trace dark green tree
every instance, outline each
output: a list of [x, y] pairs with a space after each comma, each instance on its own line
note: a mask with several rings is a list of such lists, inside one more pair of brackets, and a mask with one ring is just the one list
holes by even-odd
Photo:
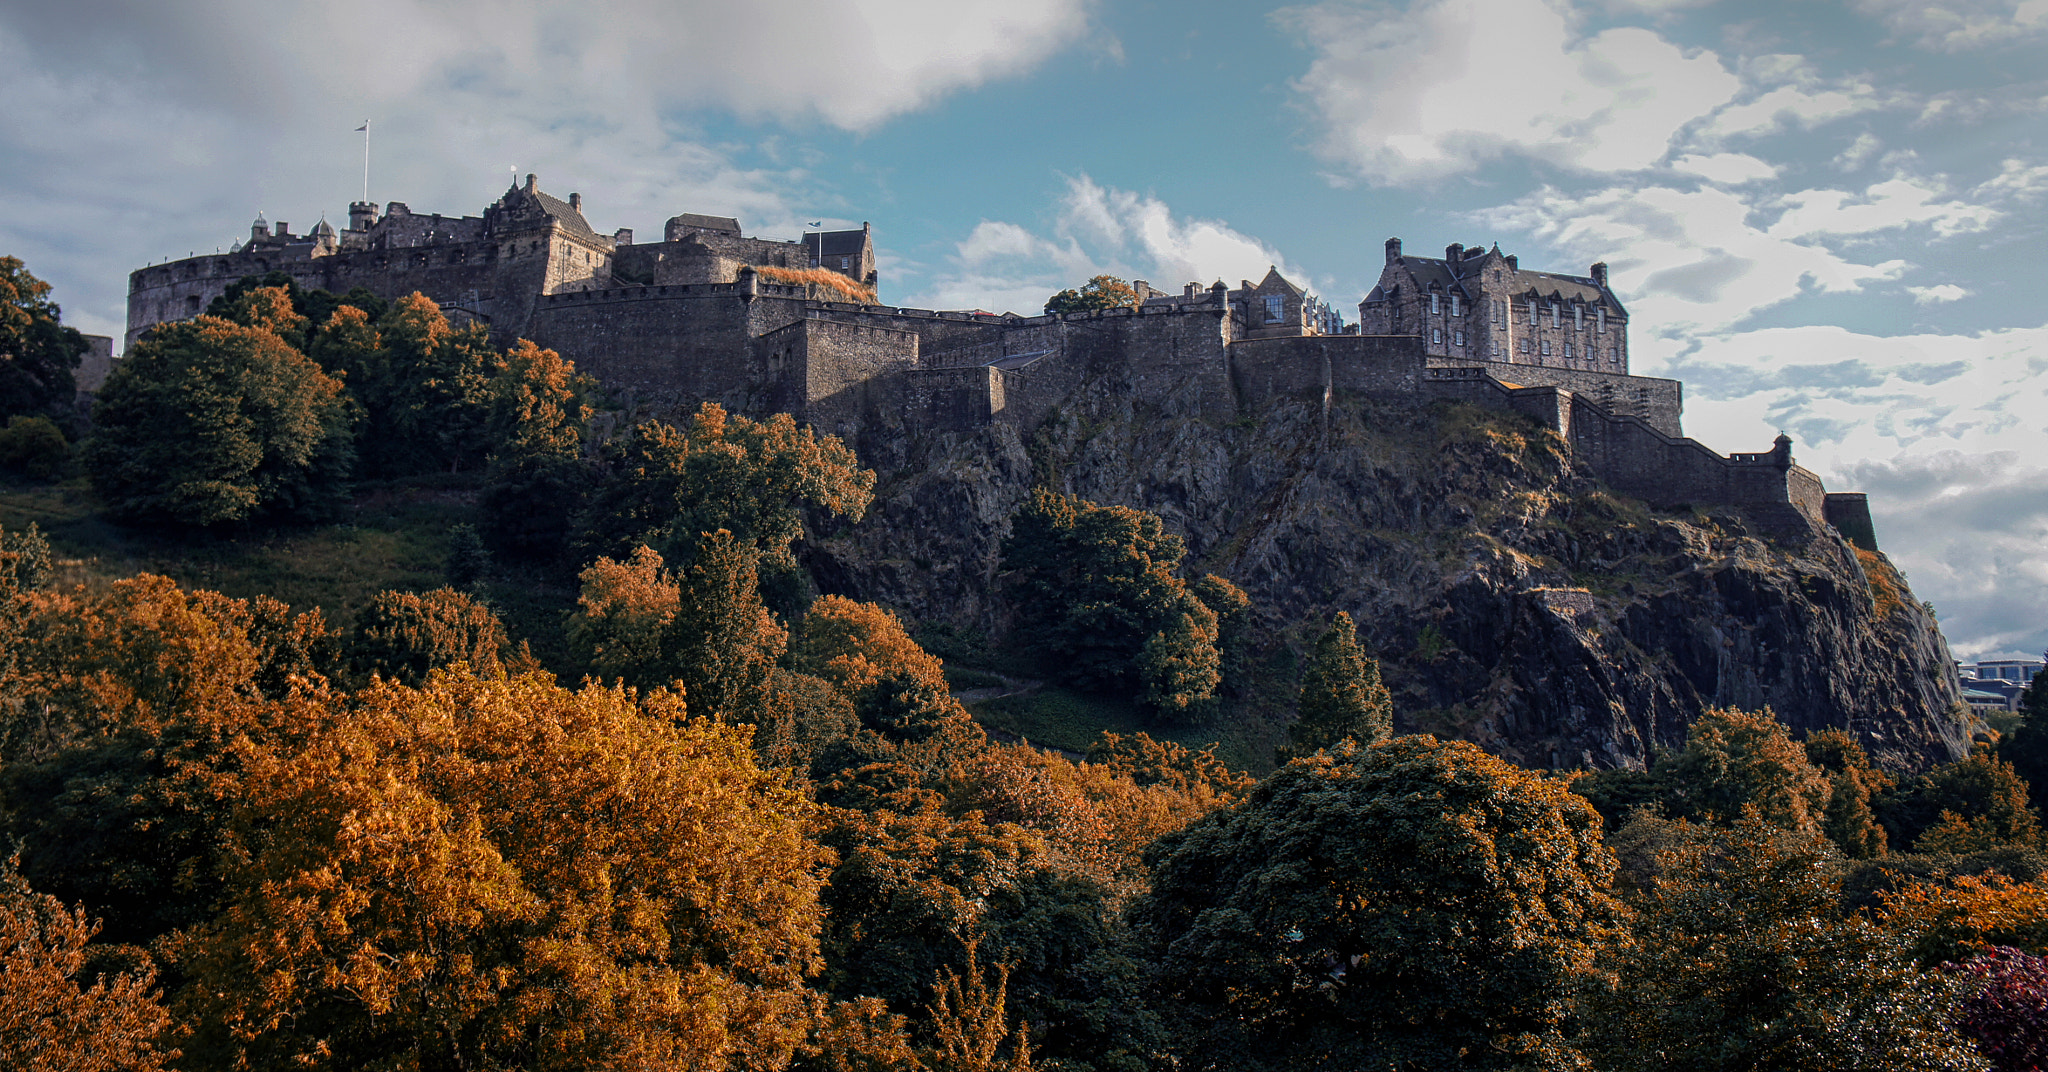
[[1215, 616], [1203, 605], [1192, 601], [1187, 610], [1172, 617], [1162, 629], [1145, 642], [1138, 656], [1136, 670], [1143, 687], [1141, 701], [1167, 716], [1190, 719], [1204, 711], [1222, 679]]
[[1303, 672], [1297, 720], [1290, 731], [1291, 755], [1307, 755], [1349, 739], [1364, 747], [1377, 744], [1392, 738], [1392, 698], [1381, 679], [1377, 661], [1366, 656], [1357, 638], [1355, 626], [1349, 614], [1339, 611], [1318, 640]]
[[1967, 1042], [1948, 1028], [1952, 1009], [1963, 988], [1958, 977], [1914, 966], [1909, 942], [1845, 908], [1825, 840], [1788, 832], [1751, 816], [1729, 827], [1700, 827], [1658, 820], [1637, 820], [1666, 826], [1647, 887], [1638, 899], [1633, 944], [1615, 945], [1603, 965], [1617, 974], [1616, 986], [1595, 992], [1589, 1050], [1598, 1068], [1625, 1072], [1678, 1069], [1782, 1069], [1797, 1072], [1849, 1072], [1868, 1069], [1939, 1070], [1982, 1068]]
[[448, 538], [448, 550], [444, 562], [444, 574], [451, 585], [466, 587], [481, 579], [491, 565], [489, 551], [474, 525], [464, 523], [451, 526]]
[[1043, 311], [1049, 314], [1065, 314], [1115, 308], [1136, 308], [1140, 303], [1137, 293], [1131, 285], [1122, 279], [1105, 274], [1095, 276], [1078, 288], [1071, 288], [1058, 292], [1047, 300]]
[[1615, 863], [1601, 842], [1599, 816], [1562, 784], [1506, 763], [1466, 743], [1416, 736], [1298, 759], [1272, 774], [1235, 808], [1218, 811], [1157, 842], [1147, 854], [1155, 880], [1132, 912], [1160, 962], [1160, 985], [1185, 1007], [1193, 1029], [1183, 1052], [1189, 1069], [1286, 1069], [1583, 1068], [1570, 1037], [1573, 1012], [1599, 950], [1622, 935], [1623, 908], [1609, 890]]
[[61, 324], [59, 306], [49, 300], [50, 285], [29, 273], [20, 258], [0, 256], [0, 421], [13, 415], [49, 413], [70, 405], [76, 393], [74, 371], [89, 346], [79, 331]]
[[2037, 673], [2019, 703], [2020, 723], [2012, 732], [2001, 739], [1997, 746], [1998, 755], [2012, 765], [2028, 785], [2031, 803], [2038, 809], [2048, 805], [2048, 668]]
[[1896, 786], [1877, 801], [1877, 816], [1886, 828], [1891, 844], [1923, 852], [1965, 854], [2003, 847], [2037, 847], [2041, 842], [2038, 815], [2029, 802], [2028, 787], [2012, 765], [1985, 749]]
[[493, 548], [510, 557], [536, 561], [557, 560], [566, 553], [574, 519], [586, 508], [594, 473], [583, 457], [583, 433], [591, 411], [588, 401], [596, 391], [594, 380], [576, 373], [573, 365], [555, 354], [523, 340], [506, 355], [505, 365], [494, 384], [495, 399], [491, 435], [494, 445], [481, 502], [482, 534]]
[[19, 414], [5, 418], [5, 427], [0, 429], [0, 474], [25, 476], [37, 480], [52, 480], [60, 475], [69, 456], [69, 446], [62, 431], [47, 416]]
[[1249, 687], [1253, 623], [1249, 596], [1229, 580], [1209, 572], [1188, 582], [1189, 591], [1216, 616], [1217, 622], [1216, 646], [1219, 654], [1222, 689], [1241, 694]]
[[85, 442], [84, 461], [94, 487], [118, 517], [206, 526], [272, 517], [321, 517], [336, 508], [347, 491], [354, 459], [350, 410], [341, 385], [272, 331], [203, 316], [159, 327], [129, 353], [99, 392], [92, 436]]
[[1183, 650], [1174, 658], [1164, 643], [1149, 663], [1143, 657], [1147, 643], [1188, 615], [1194, 628], [1180, 631], [1182, 650], [1204, 643], [1213, 651], [1217, 638], [1215, 616], [1175, 574], [1186, 551], [1181, 538], [1167, 532], [1156, 515], [1122, 506], [1103, 506], [1039, 489], [1012, 519], [1011, 531], [1002, 544], [1006, 595], [1017, 616], [1016, 635], [1050, 675], [1077, 686], [1136, 693], [1151, 687], [1159, 697], [1182, 696], [1193, 702], [1209, 695], [1174, 687], [1165, 672], [1211, 663], [1212, 655]]

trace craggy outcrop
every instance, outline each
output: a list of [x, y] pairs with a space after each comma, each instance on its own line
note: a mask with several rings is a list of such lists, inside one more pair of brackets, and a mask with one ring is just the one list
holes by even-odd
[[1279, 401], [1223, 423], [1170, 399], [1142, 406], [1106, 375], [1032, 432], [999, 423], [970, 434], [870, 425], [856, 437], [862, 458], [882, 475], [867, 521], [811, 540], [807, 553], [822, 586], [1000, 638], [1006, 626], [997, 571], [1006, 522], [1035, 482], [1092, 500], [1150, 509], [1189, 541], [1191, 569], [1225, 574], [1252, 595], [1270, 633], [1346, 609], [1385, 668], [1401, 728], [1469, 739], [1521, 764], [1558, 767], [1641, 766], [1654, 748], [1682, 743], [1687, 724], [1707, 706], [1771, 707], [1794, 731], [1850, 727], [1884, 765], [1907, 770], [1958, 757], [1969, 745], [1952, 663], [1936, 624], [1880, 554], [1859, 551], [1828, 525], [1785, 506], [1744, 510], [1710, 504], [1664, 512], [1616, 495], [1576, 469], [1557, 435], [1523, 417], [1459, 405], [1407, 406], [1339, 396], [1326, 406]]

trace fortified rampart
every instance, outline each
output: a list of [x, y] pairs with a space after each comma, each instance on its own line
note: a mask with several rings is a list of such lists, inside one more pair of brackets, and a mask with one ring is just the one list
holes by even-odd
[[1514, 256], [1453, 244], [1442, 260], [1405, 256], [1391, 239], [1379, 284], [1360, 307], [1362, 324], [1346, 327], [1324, 301], [1271, 270], [1260, 282], [1185, 284], [1178, 296], [1140, 284], [1138, 306], [1039, 316], [901, 308], [852, 302], [823, 285], [774, 283], [756, 269], [827, 268], [870, 286], [876, 281], [871, 230], [808, 233], [798, 242], [747, 237], [732, 218], [684, 214], [668, 219], [659, 242], [635, 244], [631, 229], [603, 236], [588, 225], [579, 196], [551, 198], [529, 176], [476, 218], [413, 214], [403, 205], [352, 205], [346, 232], [322, 223], [304, 237], [259, 219], [235, 251], [144, 268], [130, 275], [129, 344], [154, 324], [197, 314], [236, 280], [282, 270], [302, 286], [344, 293], [358, 285], [387, 298], [421, 291], [457, 315], [485, 322], [501, 344], [520, 336], [556, 350], [607, 384], [649, 403], [686, 406], [711, 399], [743, 412], [789, 412], [823, 430], [850, 436], [871, 423], [969, 432], [996, 421], [1030, 431], [1085, 385], [1112, 390], [1161, 411], [1223, 422], [1282, 399], [1327, 406], [1346, 394], [1417, 401], [1450, 400], [1525, 413], [1570, 443], [1576, 464], [1618, 491], [1662, 505], [1745, 504], [1762, 518], [1799, 516], [1833, 524], [1860, 546], [1876, 547], [1865, 499], [1826, 492], [1813, 474], [1794, 464], [1786, 437], [1765, 453], [1721, 455], [1682, 435], [1682, 384], [1628, 373], [1627, 313], [1609, 287], [1604, 264], [1579, 277], [1523, 270]]

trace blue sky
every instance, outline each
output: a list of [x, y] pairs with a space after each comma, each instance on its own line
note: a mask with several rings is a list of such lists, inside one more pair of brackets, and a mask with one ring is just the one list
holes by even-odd
[[1832, 489], [1870, 491], [1882, 541], [1964, 657], [2048, 648], [2048, 314], [2043, 209], [2048, 196], [2048, 0], [1715, 3], [1686, 0], [1333, 0], [1285, 5], [1100, 0], [556, 4], [517, 0], [371, 0], [341, 4], [0, 1], [0, 171], [9, 193], [0, 250], [24, 258], [83, 329], [119, 335], [126, 272], [154, 260], [227, 247], [259, 210], [302, 231], [361, 195], [360, 122], [373, 119], [371, 197], [428, 212], [475, 213], [529, 170], [557, 196], [580, 191], [594, 226], [653, 234], [677, 211], [738, 215], [750, 233], [794, 237], [809, 219], [876, 226], [886, 303], [1034, 311], [1046, 294], [1103, 270], [1164, 286], [1257, 277], [1272, 263], [1350, 312], [1377, 275], [1383, 240], [1400, 235], [1411, 252], [1496, 242], [1531, 266], [1574, 272], [1603, 259], [1631, 312], [1635, 371], [1687, 381], [1687, 432], [1721, 452], [1762, 449], [1781, 428]]

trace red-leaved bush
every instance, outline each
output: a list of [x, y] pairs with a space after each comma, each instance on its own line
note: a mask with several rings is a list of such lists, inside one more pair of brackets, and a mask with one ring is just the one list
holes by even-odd
[[2048, 1062], [2048, 958], [2033, 956], [2008, 946], [1999, 946], [1968, 959], [1955, 969], [1981, 984], [1974, 994], [1958, 1004], [1955, 1025], [1958, 1032], [1973, 1040], [1996, 1072], [2020, 1072], [2038, 1069]]

